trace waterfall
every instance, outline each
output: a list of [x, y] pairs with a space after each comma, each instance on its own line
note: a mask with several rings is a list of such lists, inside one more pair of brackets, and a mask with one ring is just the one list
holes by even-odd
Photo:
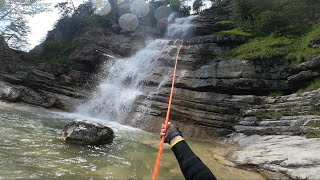
[[194, 26], [192, 22], [193, 20], [196, 16], [189, 16], [185, 18], [176, 18], [170, 21], [174, 21], [168, 26], [166, 36], [173, 39], [183, 39], [192, 37], [193, 35], [192, 31]]
[[100, 83], [89, 99], [85, 103], [80, 105], [77, 109], [77, 113], [85, 116], [101, 118], [102, 119], [120, 122], [127, 116], [136, 98], [143, 93], [141, 90], [146, 77], [155, 64], [159, 57], [164, 53], [169, 53], [173, 47], [170, 39], [178, 39], [190, 36], [188, 35], [192, 29], [191, 21], [195, 16], [184, 18], [176, 18], [168, 27], [166, 36], [168, 39], [159, 39], [149, 42], [145, 48], [141, 50], [131, 57], [116, 60], [114, 64], [110, 67], [104, 67], [101, 69], [107, 69], [106, 77], [102, 79]]

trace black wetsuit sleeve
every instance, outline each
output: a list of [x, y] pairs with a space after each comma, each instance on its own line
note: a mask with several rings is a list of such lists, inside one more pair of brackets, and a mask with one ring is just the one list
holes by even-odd
[[186, 180], [216, 180], [216, 178], [205, 164], [201, 161], [199, 157], [195, 155], [186, 142], [185, 140], [179, 142], [172, 147], [172, 151], [173, 151], [179, 163], [181, 169]]

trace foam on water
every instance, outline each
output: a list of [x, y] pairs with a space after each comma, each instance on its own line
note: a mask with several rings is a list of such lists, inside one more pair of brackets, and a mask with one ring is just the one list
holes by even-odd
[[85, 103], [77, 108], [77, 112], [83, 115], [91, 117], [96, 117], [120, 122], [126, 115], [130, 109], [132, 104], [136, 97], [142, 93], [140, 90], [141, 84], [150, 68], [151, 70], [157, 58], [163, 51], [169, 47], [168, 40], [156, 40], [148, 44], [146, 48], [140, 51], [132, 57], [123, 59], [118, 59], [114, 64], [108, 71], [108, 75], [103, 79], [90, 99]]

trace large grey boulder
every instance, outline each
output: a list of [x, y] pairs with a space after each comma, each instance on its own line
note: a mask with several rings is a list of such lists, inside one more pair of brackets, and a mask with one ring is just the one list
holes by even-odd
[[108, 127], [98, 123], [86, 120], [76, 120], [72, 122], [71, 122], [65, 126], [63, 130], [61, 136], [62, 134], [61, 139], [68, 143], [87, 145], [100, 145], [112, 143], [114, 138], [114, 133], [112, 129]]

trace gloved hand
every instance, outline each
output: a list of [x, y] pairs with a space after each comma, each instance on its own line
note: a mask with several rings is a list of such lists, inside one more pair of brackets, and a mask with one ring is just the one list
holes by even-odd
[[164, 124], [162, 124], [160, 136], [165, 136], [165, 143], [171, 144], [170, 143], [170, 142], [173, 138], [177, 136], [181, 136], [182, 138], [182, 133], [180, 132], [178, 128], [176, 128], [173, 124], [172, 125], [169, 121], [167, 129], [165, 129]]

